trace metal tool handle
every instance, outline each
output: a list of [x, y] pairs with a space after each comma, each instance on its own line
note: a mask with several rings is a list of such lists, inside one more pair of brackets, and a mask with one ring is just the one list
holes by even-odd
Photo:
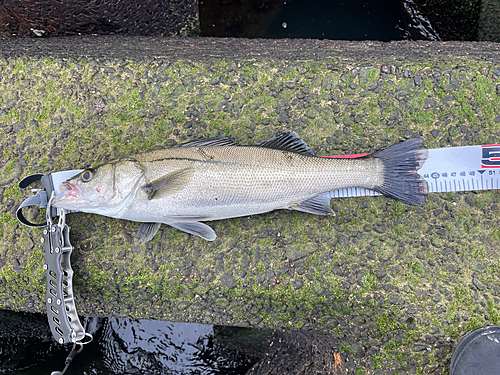
[[44, 228], [42, 241], [45, 249], [45, 261], [44, 268], [46, 271], [46, 303], [48, 320], [51, 331], [55, 339], [61, 344], [81, 342], [85, 337], [86, 333], [79, 320], [74, 300], [72, 279], [73, 275], [70, 259], [73, 248], [69, 239], [69, 234], [70, 228], [65, 222], [65, 211], [63, 210], [60, 215], [58, 224], [53, 224], [50, 212], [51, 204], [54, 196], [53, 194], [47, 205], [47, 226]]

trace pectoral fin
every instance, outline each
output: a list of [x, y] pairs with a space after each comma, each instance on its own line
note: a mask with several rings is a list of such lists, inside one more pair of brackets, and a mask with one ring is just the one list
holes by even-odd
[[154, 223], [142, 223], [139, 228], [137, 233], [134, 239], [134, 245], [136, 245], [140, 243], [143, 244], [147, 243], [149, 241], [154, 238], [154, 237], [158, 231], [161, 225], [161, 223], [157, 223], [153, 222]]
[[327, 192], [315, 196], [297, 205], [290, 207], [290, 208], [295, 210], [318, 215], [335, 216], [334, 211], [330, 208], [331, 192]]
[[159, 198], [173, 194], [185, 187], [190, 181], [192, 177], [193, 172], [191, 168], [185, 168], [170, 173], [141, 187], [144, 192], [148, 195], [148, 199]]
[[209, 226], [203, 223], [196, 221], [187, 221], [183, 222], [170, 222], [167, 224], [180, 230], [200, 237], [205, 239], [209, 241], [214, 241], [216, 237], [216, 234], [213, 229]]

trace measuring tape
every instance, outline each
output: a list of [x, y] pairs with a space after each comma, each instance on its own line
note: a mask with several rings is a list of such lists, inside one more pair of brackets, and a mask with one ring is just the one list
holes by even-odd
[[[467, 191], [476, 191], [494, 189], [500, 189], [500, 145], [479, 145], [471, 146], [429, 149], [427, 159], [418, 173], [427, 181], [430, 193], [437, 193]], [[347, 188], [334, 191], [330, 194], [332, 198], [340, 198], [370, 196], [377, 196], [381, 194], [369, 189], [359, 188]], [[356, 155], [326, 156], [330, 158], [355, 158], [365, 156], [369, 154], [354, 154]]]

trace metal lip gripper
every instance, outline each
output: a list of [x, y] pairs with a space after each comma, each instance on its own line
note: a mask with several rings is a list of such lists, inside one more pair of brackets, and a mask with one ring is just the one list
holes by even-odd
[[[45, 259], [43, 267], [46, 272], [46, 307], [49, 326], [54, 339], [61, 344], [73, 344], [73, 348], [66, 359], [64, 371], [54, 371], [51, 375], [60, 375], [64, 374], [75, 356], [82, 350], [84, 345], [92, 341], [92, 335], [86, 333], [79, 319], [75, 303], [73, 289], [73, 271], [70, 260], [71, 254], [74, 249], [70, 242], [69, 236], [70, 228], [66, 223], [66, 214], [70, 212], [63, 209], [58, 209], [51, 206], [55, 196], [55, 188], [68, 179], [81, 172], [83, 170], [72, 170], [48, 174], [34, 174], [23, 179], [19, 184], [20, 188], [25, 188], [37, 181], [41, 181], [42, 189], [33, 190], [36, 194], [24, 200], [18, 209], [16, 215], [18, 219], [22, 224], [32, 227], [43, 227], [43, 235], [41, 239], [45, 252]], [[23, 216], [22, 209], [29, 206], [38, 206], [46, 209], [46, 223], [32, 223]], [[54, 219], [58, 216], [59, 220], [55, 224]]]

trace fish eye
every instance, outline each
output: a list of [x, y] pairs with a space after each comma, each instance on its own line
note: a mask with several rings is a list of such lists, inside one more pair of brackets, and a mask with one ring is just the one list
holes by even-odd
[[94, 171], [91, 169], [87, 169], [80, 174], [80, 178], [82, 182], [89, 182], [92, 178], [94, 174]]

